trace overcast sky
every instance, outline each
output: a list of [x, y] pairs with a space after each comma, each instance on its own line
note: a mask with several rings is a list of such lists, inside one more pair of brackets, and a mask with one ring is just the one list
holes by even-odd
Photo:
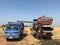
[[60, 0], [0, 0], [0, 25], [5, 24], [9, 21], [23, 20], [31, 21], [35, 18], [37, 18], [44, 15], [53, 17], [54, 21], [53, 20], [53, 25], [55, 25], [60, 26]]

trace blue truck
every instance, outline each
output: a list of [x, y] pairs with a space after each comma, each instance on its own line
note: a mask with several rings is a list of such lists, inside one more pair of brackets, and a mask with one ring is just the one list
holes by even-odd
[[24, 23], [20, 22], [8, 22], [8, 25], [4, 31], [4, 37], [6, 40], [11, 39], [19, 39], [23, 33], [24, 27]]

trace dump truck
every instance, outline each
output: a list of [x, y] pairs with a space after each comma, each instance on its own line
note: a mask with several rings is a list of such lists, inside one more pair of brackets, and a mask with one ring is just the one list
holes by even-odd
[[4, 31], [4, 37], [6, 40], [13, 39], [21, 39], [19, 38], [23, 35], [24, 27], [24, 23], [18, 22], [8, 22], [8, 24], [6, 25], [8, 25]]
[[53, 18], [51, 17], [46, 17], [44, 16], [40, 17], [37, 19], [32, 20], [37, 23], [33, 23], [32, 34], [37, 38], [46, 38], [51, 39], [51, 38], [53, 34], [52, 33], [53, 28], [52, 27]]

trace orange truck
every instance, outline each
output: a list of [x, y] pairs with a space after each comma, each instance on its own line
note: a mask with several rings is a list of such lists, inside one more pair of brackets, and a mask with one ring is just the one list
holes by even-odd
[[36, 22], [37, 23], [33, 23], [33, 25], [32, 34], [37, 38], [46, 38], [51, 39], [52, 34], [53, 36], [52, 31], [53, 29], [51, 25], [52, 25], [53, 19], [52, 17], [47, 17], [44, 16], [40, 17], [37, 19], [32, 20]]

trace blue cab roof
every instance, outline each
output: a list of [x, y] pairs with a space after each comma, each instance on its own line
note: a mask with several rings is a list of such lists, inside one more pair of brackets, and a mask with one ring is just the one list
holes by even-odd
[[16, 22], [8, 22], [8, 26], [17, 26], [21, 28], [22, 28], [22, 23]]

